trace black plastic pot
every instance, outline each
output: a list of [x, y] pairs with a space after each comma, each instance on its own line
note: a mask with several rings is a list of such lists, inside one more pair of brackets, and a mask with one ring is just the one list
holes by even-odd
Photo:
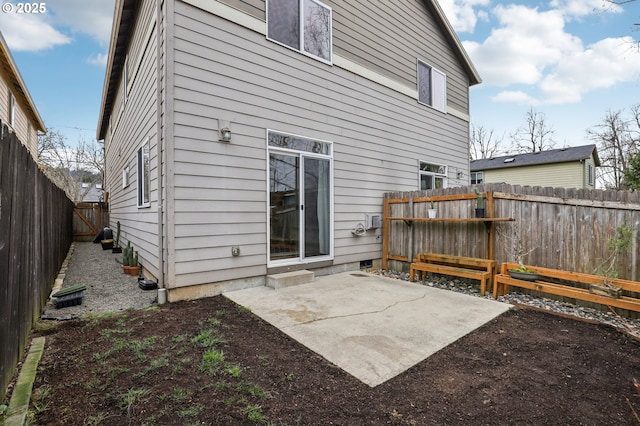
[[485, 209], [483, 208], [476, 208], [475, 211], [475, 217], [478, 218], [484, 218], [485, 216]]

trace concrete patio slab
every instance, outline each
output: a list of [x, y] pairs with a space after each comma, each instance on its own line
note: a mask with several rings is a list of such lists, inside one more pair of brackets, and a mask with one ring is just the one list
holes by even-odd
[[247, 308], [288, 335], [368, 385], [373, 387], [392, 378], [509, 309], [512, 305], [357, 271], [318, 277], [311, 283], [278, 289], [258, 287], [224, 293], [226, 297]]

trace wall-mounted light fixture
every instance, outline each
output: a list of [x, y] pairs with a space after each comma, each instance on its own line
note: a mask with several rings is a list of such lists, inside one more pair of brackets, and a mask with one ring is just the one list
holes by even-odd
[[219, 120], [219, 141], [224, 142], [230, 142], [231, 140], [231, 132], [230, 123], [229, 121]]
[[458, 171], [457, 174], [457, 179], [462, 179], [463, 177], [463, 173], [462, 171]]

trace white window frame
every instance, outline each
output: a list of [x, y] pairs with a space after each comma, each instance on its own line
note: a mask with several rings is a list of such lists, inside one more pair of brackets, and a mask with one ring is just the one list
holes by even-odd
[[[448, 188], [448, 166], [443, 165], [435, 163], [428, 161], [418, 160], [418, 190], [426, 190], [422, 188], [422, 176], [431, 176], [434, 180], [434, 184], [437, 179], [442, 179], [442, 188]], [[430, 165], [442, 168], [443, 172], [440, 173], [432, 171], [422, 170], [424, 166]], [[435, 184], [433, 189], [438, 189]]]
[[[470, 173], [470, 181], [472, 185], [476, 184], [480, 184], [484, 183], [484, 171], [476, 171]], [[480, 182], [478, 182], [478, 176], [480, 176]]]
[[[419, 59], [417, 61], [417, 78], [418, 100], [420, 104], [426, 105], [439, 111], [446, 113], [446, 87], [447, 83], [446, 74], [438, 69]], [[421, 79], [420, 77], [423, 69], [428, 69], [430, 73], [430, 81], [429, 92], [430, 100], [421, 99]]]
[[[150, 138], [147, 138], [137, 152], [137, 159], [136, 163], [137, 169], [137, 204], [138, 208], [146, 208], [150, 207], [150, 142]], [[146, 162], [146, 169], [145, 166], [145, 160]]]
[[588, 164], [588, 185], [593, 186], [595, 185], [595, 169], [594, 165], [590, 162]]
[[[278, 260], [271, 260], [271, 254], [267, 252], [267, 267], [273, 267], [304, 264], [311, 262], [320, 262], [334, 259], [335, 241], [335, 199], [333, 149], [333, 142], [328, 140], [318, 139], [314, 138], [267, 128], [266, 131], [267, 162], [266, 166], [267, 174], [266, 178], [267, 204], [267, 211], [271, 213], [270, 188], [270, 153], [276, 153], [298, 155], [301, 160], [305, 157], [323, 159], [329, 161], [330, 176], [329, 183], [331, 193], [329, 205], [330, 212], [329, 217], [329, 255], [324, 256], [302, 257], [296, 257], [288, 259]], [[274, 146], [269, 144], [269, 134], [271, 133], [286, 136], [290, 136], [313, 142], [317, 142], [327, 147], [327, 151], [322, 153], [314, 152], [313, 148], [297, 147], [288, 147]], [[267, 213], [267, 241], [271, 242], [271, 222], [270, 213]], [[302, 182], [303, 178], [301, 168], [298, 182]]]
[[[317, 0], [290, 0], [298, 2], [299, 12], [298, 20], [299, 30], [298, 48], [290, 46], [276, 39], [269, 36], [269, 5], [270, 1], [266, 0], [266, 35], [267, 39], [273, 42], [295, 51], [299, 52], [305, 55], [325, 63], [332, 65], [333, 49], [333, 35], [332, 8]], [[304, 5], [309, 2], [313, 3], [329, 11], [328, 45], [329, 45], [328, 59], [323, 58], [305, 50], [305, 39], [304, 22], [305, 12]]]

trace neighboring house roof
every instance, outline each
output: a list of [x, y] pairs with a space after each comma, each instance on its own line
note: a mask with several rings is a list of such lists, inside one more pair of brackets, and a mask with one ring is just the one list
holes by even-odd
[[[104, 139], [109, 122], [109, 118], [122, 72], [126, 55], [126, 50], [139, 5], [141, 2], [137, 0], [116, 0], [109, 52], [103, 89], [101, 107], [96, 138], [100, 140]], [[452, 48], [467, 73], [469, 80], [469, 87], [478, 84], [482, 81], [470, 58], [461, 43], [456, 33], [436, 0], [421, 0], [434, 15], [440, 28], [448, 38]]]
[[472, 172], [477, 171], [518, 167], [578, 161], [588, 159], [593, 156], [595, 161], [595, 166], [601, 166], [597, 152], [596, 145], [588, 145], [549, 150], [532, 153], [528, 153], [496, 157], [485, 159], [474, 160], [470, 162], [470, 169]]
[[18, 100], [19, 104], [23, 107], [25, 112], [29, 117], [34, 128], [38, 131], [45, 132], [46, 130], [44, 123], [40, 116], [23, 80], [4, 38], [0, 30], [0, 68], [3, 70], [9, 81], [10, 88]]
[[103, 190], [101, 184], [89, 183], [79, 183], [79, 194], [83, 196], [81, 202], [98, 202], [102, 201], [103, 197]]

